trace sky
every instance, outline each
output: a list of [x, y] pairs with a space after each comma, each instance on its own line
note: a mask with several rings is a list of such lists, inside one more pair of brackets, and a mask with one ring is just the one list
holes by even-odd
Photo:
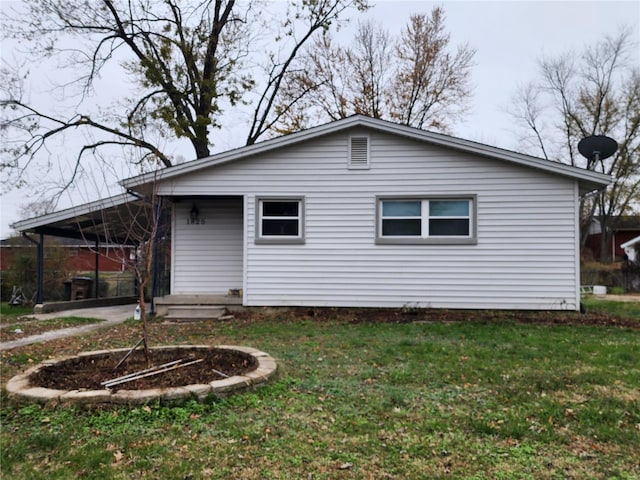
[[[453, 127], [453, 135], [463, 138], [513, 150], [519, 150], [519, 135], [508, 109], [518, 87], [536, 78], [538, 74], [538, 61], [543, 55], [552, 56], [570, 51], [579, 51], [586, 45], [591, 44], [609, 34], [615, 34], [622, 25], [631, 27], [638, 48], [634, 54], [636, 63], [640, 68], [640, 5], [639, 1], [508, 1], [388, 1], [375, 1], [375, 6], [363, 16], [382, 22], [391, 34], [398, 33], [406, 23], [411, 13], [429, 13], [434, 6], [443, 6], [446, 16], [446, 25], [453, 45], [467, 43], [477, 51], [472, 73], [473, 97], [470, 111], [466, 119]], [[0, 199], [0, 238], [5, 238], [13, 232], [8, 225], [19, 220], [18, 211], [20, 206], [28, 202], [31, 194], [28, 187], [15, 191], [4, 187]], [[229, 122], [236, 127], [223, 129], [222, 136], [225, 140], [216, 146], [216, 152], [243, 145], [245, 118], [240, 117]], [[85, 195], [62, 199], [58, 206], [58, 210], [97, 199]], [[341, 32], [341, 38], [349, 38], [349, 27]], [[4, 44], [1, 51], [3, 57], [11, 55]], [[1, 0], [3, 9], [14, 2]], [[184, 155], [188, 160], [190, 154], [185, 151]], [[108, 194], [120, 193], [113, 189]], [[352, 21], [361, 17], [353, 16]]]

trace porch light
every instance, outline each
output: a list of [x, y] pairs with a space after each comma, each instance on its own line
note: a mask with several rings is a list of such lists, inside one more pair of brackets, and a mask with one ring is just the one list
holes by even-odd
[[194, 204], [193, 205], [190, 212], [190, 219], [192, 224], [200, 222], [199, 221], [199, 211], [198, 207]]

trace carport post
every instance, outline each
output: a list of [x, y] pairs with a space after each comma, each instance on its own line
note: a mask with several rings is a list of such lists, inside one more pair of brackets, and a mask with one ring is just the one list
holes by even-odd
[[37, 245], [37, 283], [36, 304], [43, 304], [43, 300], [44, 280], [44, 234], [40, 232], [40, 237], [39, 242]]
[[30, 237], [23, 231], [22, 236], [36, 245], [37, 249], [36, 268], [36, 293], [35, 300], [36, 304], [43, 304], [43, 292], [44, 264], [44, 234], [40, 232], [40, 240], [41, 241], [37, 242]]
[[99, 239], [95, 239], [95, 267], [94, 271], [95, 277], [94, 294], [94, 298], [98, 299], [99, 295], [99, 250], [100, 244]]

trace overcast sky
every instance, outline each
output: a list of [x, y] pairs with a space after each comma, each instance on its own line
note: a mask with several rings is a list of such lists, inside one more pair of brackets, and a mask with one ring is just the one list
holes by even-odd
[[[511, 118], [506, 111], [517, 87], [535, 78], [537, 74], [537, 60], [543, 55], [554, 55], [572, 50], [576, 51], [608, 34], [614, 34], [623, 24], [631, 27], [638, 48], [634, 55], [638, 66], [640, 66], [640, 1], [635, 0], [622, 2], [610, 1], [591, 2], [577, 1], [447, 1], [441, 2], [419, 1], [379, 1], [366, 15], [382, 22], [391, 33], [397, 33], [405, 24], [411, 13], [428, 12], [436, 5], [444, 6], [446, 16], [446, 28], [451, 34], [453, 44], [467, 43], [477, 50], [472, 80], [474, 87], [472, 109], [465, 122], [455, 126], [453, 132], [456, 136], [510, 149], [518, 149], [518, 137]], [[11, 234], [10, 224], [18, 220], [18, 206], [29, 201], [29, 189], [16, 192], [3, 193], [1, 198], [0, 239]], [[240, 146], [244, 138], [239, 131], [228, 129], [225, 133], [226, 141], [216, 146], [216, 151]], [[58, 206], [64, 208], [92, 199], [67, 199]], [[3, 8], [13, 2], [2, 0]], [[7, 48], [2, 48], [2, 56], [8, 55]]]

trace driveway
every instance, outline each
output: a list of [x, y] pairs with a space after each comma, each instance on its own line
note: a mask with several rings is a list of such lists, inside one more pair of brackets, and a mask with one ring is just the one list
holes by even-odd
[[[640, 303], [640, 294], [630, 294], [620, 295], [608, 294], [601, 297], [606, 300], [618, 301], [625, 302], [636, 302]], [[596, 296], [596, 298], [600, 298], [600, 296]]]
[[40, 342], [78, 335], [102, 328], [111, 326], [122, 323], [129, 318], [133, 317], [135, 305], [117, 305], [119, 306], [100, 307], [62, 311], [51, 313], [26, 315], [26, 317], [35, 319], [34, 321], [73, 316], [77, 317], [94, 318], [102, 319], [105, 321], [95, 324], [65, 328], [42, 333], [7, 342], [0, 342], [0, 351]]

